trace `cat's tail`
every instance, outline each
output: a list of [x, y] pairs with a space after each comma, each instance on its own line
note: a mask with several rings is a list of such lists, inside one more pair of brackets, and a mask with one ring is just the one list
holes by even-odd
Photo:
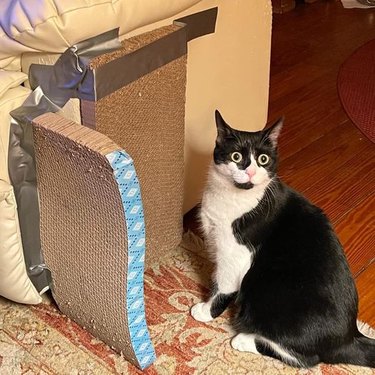
[[344, 346], [340, 348], [329, 358], [323, 362], [334, 364], [335, 363], [342, 363], [368, 367], [375, 368], [375, 340], [367, 337], [359, 333], [357, 337], [354, 338], [353, 342], [349, 345]]

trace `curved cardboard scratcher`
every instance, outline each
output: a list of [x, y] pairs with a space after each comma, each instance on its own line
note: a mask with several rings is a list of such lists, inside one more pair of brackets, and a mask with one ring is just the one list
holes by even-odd
[[53, 281], [52, 292], [61, 311], [118, 351], [133, 364], [143, 369], [154, 361], [155, 355], [148, 331], [145, 317], [143, 281], [145, 250], [145, 231], [142, 201], [136, 172], [131, 158], [107, 137], [86, 127], [70, 122], [58, 115], [49, 113], [38, 117], [33, 121], [38, 183], [40, 199], [41, 233], [42, 252], [47, 266], [51, 271]]

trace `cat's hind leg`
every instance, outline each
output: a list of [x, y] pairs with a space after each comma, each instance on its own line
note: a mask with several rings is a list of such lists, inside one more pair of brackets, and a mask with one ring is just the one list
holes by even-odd
[[255, 334], [251, 334], [239, 333], [231, 340], [231, 346], [236, 350], [243, 352], [250, 352], [256, 354], [260, 354], [257, 349], [256, 347], [255, 338], [256, 340], [256, 336]]
[[243, 352], [250, 352], [256, 354], [260, 354], [278, 359], [291, 366], [298, 367], [310, 367], [319, 363], [319, 358], [317, 355], [313, 356], [305, 356], [291, 350], [289, 350], [278, 343], [256, 334], [239, 333], [231, 340], [231, 346], [236, 350]]

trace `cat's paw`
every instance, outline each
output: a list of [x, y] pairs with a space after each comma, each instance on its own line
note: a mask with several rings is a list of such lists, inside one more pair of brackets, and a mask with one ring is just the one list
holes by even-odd
[[211, 315], [210, 311], [211, 305], [208, 303], [204, 303], [202, 302], [195, 305], [191, 308], [191, 314], [194, 319], [201, 322], [208, 322], [214, 319]]
[[245, 334], [241, 333], [237, 335], [231, 340], [231, 345], [233, 349], [243, 352], [249, 352], [257, 354], [259, 354], [259, 353], [256, 348], [255, 339], [255, 335], [251, 334]]

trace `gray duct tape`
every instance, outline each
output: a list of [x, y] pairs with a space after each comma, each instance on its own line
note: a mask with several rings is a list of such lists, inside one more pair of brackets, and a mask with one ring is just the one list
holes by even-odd
[[8, 162], [10, 179], [14, 188], [17, 204], [26, 266], [30, 279], [40, 294], [51, 286], [51, 276], [44, 263], [40, 240], [39, 205], [36, 174], [35, 158], [31, 120], [44, 113], [60, 111], [61, 107], [72, 97], [93, 99], [93, 75], [87, 67], [91, 59], [98, 55], [116, 50], [120, 45], [117, 28], [93, 38], [88, 39], [71, 47], [62, 55], [54, 66], [34, 65], [30, 68], [30, 80], [33, 91], [22, 106], [12, 111]]
[[181, 28], [132, 52], [112, 60], [96, 68], [94, 72], [95, 77], [94, 88], [96, 101], [104, 97], [160, 67], [165, 65], [187, 53], [187, 42], [205, 35], [210, 34], [215, 32], [218, 8], [216, 7], [207, 10], [192, 14], [174, 21], [175, 25]]
[[179, 29], [136, 50], [123, 56], [112, 60], [94, 70], [95, 78], [95, 85], [96, 99], [99, 100], [132, 82], [166, 64], [186, 54], [187, 52], [187, 38], [185, 25], [179, 25]]
[[92, 59], [102, 54], [112, 52], [121, 47], [121, 44], [118, 38], [118, 28], [73, 45], [64, 52], [53, 66], [34, 64], [30, 66], [29, 78], [32, 89], [40, 86], [47, 97], [51, 99], [57, 106], [63, 107], [69, 99], [78, 97], [85, 100], [95, 100], [94, 81], [93, 71], [87, 68]]
[[22, 106], [11, 112], [12, 117], [10, 131], [9, 156], [9, 173], [15, 193], [18, 209], [20, 227], [24, 251], [24, 255], [28, 276], [40, 294], [50, 286], [50, 275], [44, 264], [43, 257], [41, 251], [39, 224], [39, 209], [34, 152], [32, 127], [30, 123], [32, 119], [41, 114], [47, 112], [57, 112], [61, 109], [45, 97], [39, 86], [27, 99]]

